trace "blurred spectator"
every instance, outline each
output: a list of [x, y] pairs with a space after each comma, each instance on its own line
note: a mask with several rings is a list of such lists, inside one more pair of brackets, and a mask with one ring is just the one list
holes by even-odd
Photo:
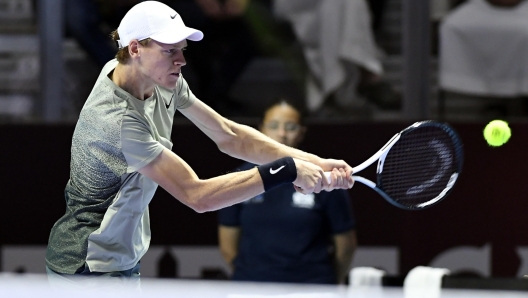
[[[440, 28], [440, 48], [439, 71], [440, 86], [443, 90], [467, 95], [492, 99], [495, 98], [499, 104], [490, 106], [483, 113], [500, 112], [503, 116], [509, 113], [508, 103], [514, 103], [516, 98], [522, 99], [528, 97], [528, 55], [526, 49], [528, 42], [528, 1], [518, 0], [470, 0], [461, 4], [451, 11], [442, 21]], [[527, 113], [524, 106], [511, 109], [511, 114], [522, 114]]]
[[201, 43], [189, 43], [186, 57], [195, 73], [197, 86], [193, 86], [193, 90], [200, 99], [222, 114], [229, 116], [243, 116], [248, 103], [240, 103], [230, 98], [229, 93], [232, 87], [248, 63], [257, 53], [254, 38], [245, 16], [250, 0], [169, 0], [164, 2], [175, 9], [180, 14], [187, 25], [207, 33]]
[[[256, 53], [253, 36], [244, 16], [250, 0], [166, 0], [160, 1], [172, 7], [179, 13], [186, 24], [207, 33], [205, 37], [201, 43], [189, 43], [186, 57], [190, 62], [195, 78], [194, 83], [190, 77], [191, 84], [196, 83], [193, 89], [197, 96], [222, 114], [229, 116], [244, 114], [244, 104], [238, 103], [229, 97], [229, 92], [246, 65], [253, 58]], [[128, 10], [141, 0], [118, 0], [114, 1], [94, 0], [67, 0], [65, 4], [65, 21], [67, 33], [76, 40], [94, 62], [101, 67], [115, 56], [117, 49], [109, 37], [111, 30], [118, 27], [119, 22]]]
[[104, 66], [108, 61], [114, 58], [117, 48], [111, 41], [110, 36], [111, 28], [117, 28], [121, 19], [124, 15], [132, 6], [141, 1], [139, 0], [116, 0], [112, 1], [94, 0], [69, 0], [64, 1], [65, 9], [64, 22], [65, 20], [66, 33], [75, 39], [80, 46], [85, 50], [91, 59], [100, 67]]
[[326, 117], [332, 117], [342, 115], [347, 116], [352, 110], [358, 110], [363, 114], [370, 109], [366, 101], [373, 103], [382, 109], [395, 110], [399, 109], [401, 105], [401, 95], [395, 92], [392, 87], [383, 78], [383, 70], [380, 58], [380, 52], [374, 40], [370, 11], [365, 0], [336, 0], [332, 1], [314, 0], [274, 0], [274, 13], [279, 17], [289, 21], [292, 25], [297, 38], [303, 47], [304, 57], [308, 66], [308, 72], [306, 86], [307, 108], [315, 115]]
[[[355, 231], [355, 220], [351, 211], [350, 198], [346, 190], [337, 190], [306, 195], [295, 191], [293, 185], [286, 184], [244, 202], [219, 210], [219, 241], [221, 251], [226, 261], [235, 269], [231, 279], [241, 281], [254, 281], [333, 284], [345, 282], [357, 243]], [[275, 140], [291, 147], [296, 147], [302, 140], [306, 131], [299, 111], [286, 101], [281, 101], [270, 106], [264, 113], [264, 118], [260, 126], [261, 132]], [[241, 171], [255, 166], [247, 163], [240, 167]]]

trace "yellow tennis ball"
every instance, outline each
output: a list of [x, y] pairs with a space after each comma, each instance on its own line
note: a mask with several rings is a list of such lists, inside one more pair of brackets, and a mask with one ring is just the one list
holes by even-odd
[[509, 127], [507, 122], [500, 120], [494, 120], [487, 124], [483, 131], [484, 137], [488, 144], [495, 147], [500, 146], [507, 142], [511, 136], [511, 130]]

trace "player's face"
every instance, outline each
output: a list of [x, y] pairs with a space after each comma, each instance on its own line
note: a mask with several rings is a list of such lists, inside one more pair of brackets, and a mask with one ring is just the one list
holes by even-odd
[[305, 129], [300, 123], [300, 113], [292, 107], [286, 104], [279, 104], [281, 105], [276, 105], [266, 111], [261, 127], [261, 131], [266, 135], [279, 142], [292, 147], [296, 147], [302, 139]]
[[187, 45], [187, 41], [184, 40], [175, 44], [165, 44], [152, 40], [142, 49], [141, 61], [140, 63], [143, 74], [154, 83], [169, 89], [174, 89], [181, 74], [181, 69], [186, 63], [183, 53]]

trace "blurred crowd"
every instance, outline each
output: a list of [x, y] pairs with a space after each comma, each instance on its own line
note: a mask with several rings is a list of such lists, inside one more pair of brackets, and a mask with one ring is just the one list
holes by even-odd
[[[398, 110], [401, 106], [401, 96], [383, 77], [383, 50], [376, 44], [375, 31], [381, 27], [382, 16], [386, 0], [323, 1], [319, 0], [305, 1], [283, 0], [168, 0], [162, 1], [180, 13], [186, 25], [203, 31], [206, 36], [202, 42], [190, 43], [185, 54], [190, 66], [186, 66], [185, 74], [191, 74], [187, 78], [200, 99], [226, 116], [250, 116], [253, 112], [251, 99], [236, 99], [232, 97], [232, 88], [254, 58], [269, 57], [280, 59], [296, 87], [298, 98], [311, 116], [323, 118], [347, 117], [353, 116], [355, 111], [364, 114], [372, 104], [381, 109]], [[113, 58], [116, 48], [108, 37], [109, 33], [119, 26], [119, 21], [127, 10], [140, 0], [105, 1], [99, 0], [65, 0], [65, 23], [67, 36], [73, 38], [89, 56], [92, 61], [100, 67]]]
[[[258, 117], [262, 109], [275, 99], [282, 96], [288, 97], [301, 106], [309, 117], [321, 119], [371, 119], [374, 111], [401, 112], [403, 99], [399, 83], [404, 78], [394, 77], [394, 68], [386, 70], [387, 61], [401, 56], [401, 22], [395, 23], [389, 14], [401, 13], [402, 0], [163, 0], [180, 13], [186, 25], [203, 31], [206, 35], [202, 42], [190, 42], [184, 57], [190, 62], [184, 69], [184, 75], [198, 97], [227, 117]], [[430, 0], [431, 40], [431, 53], [439, 62], [438, 89], [456, 95], [473, 97], [487, 103], [482, 112], [494, 117], [505, 117], [512, 114], [528, 114], [526, 79], [523, 49], [528, 11], [524, 0]], [[69, 119], [75, 119], [101, 67], [115, 56], [117, 48], [109, 37], [110, 32], [119, 26], [119, 21], [130, 8], [142, 0], [64, 0], [64, 32], [66, 38], [74, 41], [88, 58], [88, 62], [66, 64], [65, 101], [69, 101]], [[493, 47], [489, 44], [504, 45], [494, 40], [511, 36], [507, 41], [509, 47], [519, 51], [504, 51]], [[495, 72], [491, 78], [483, 78], [486, 66], [491, 63]], [[458, 39], [467, 43], [457, 45], [449, 31], [466, 34]], [[249, 77], [254, 81], [241, 87], [240, 80]], [[32, 0], [34, 11], [38, 6], [38, 1]], [[443, 31], [446, 41], [441, 45]], [[475, 41], [467, 45], [468, 37]], [[269, 80], [264, 84], [259, 84], [264, 78]], [[464, 77], [464, 73], [470, 73], [472, 77]]]

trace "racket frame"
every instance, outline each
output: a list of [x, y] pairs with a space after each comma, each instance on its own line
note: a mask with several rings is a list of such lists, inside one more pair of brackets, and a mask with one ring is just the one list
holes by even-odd
[[[447, 124], [430, 121], [421, 121], [415, 123], [396, 134], [379, 150], [364, 162], [353, 168], [353, 174], [358, 173], [378, 160], [377, 170], [377, 174], [381, 173], [383, 169], [383, 164], [386, 156], [390, 150], [403, 134], [420, 126], [433, 124], [444, 129], [447, 127], [449, 135], [454, 142], [456, 148], [461, 148], [461, 143], [458, 136]], [[374, 182], [361, 176], [352, 175], [353, 179], [373, 189], [387, 201], [397, 207], [408, 210], [421, 210], [435, 204], [448, 194], [454, 185], [458, 177], [461, 170], [462, 156], [459, 152], [454, 153], [458, 153], [456, 157], [459, 161], [460, 165], [458, 171], [452, 174], [444, 190], [435, 198], [424, 203], [418, 205], [414, 208], [402, 204], [393, 199]], [[330, 172], [325, 172], [326, 177], [330, 178]]]

